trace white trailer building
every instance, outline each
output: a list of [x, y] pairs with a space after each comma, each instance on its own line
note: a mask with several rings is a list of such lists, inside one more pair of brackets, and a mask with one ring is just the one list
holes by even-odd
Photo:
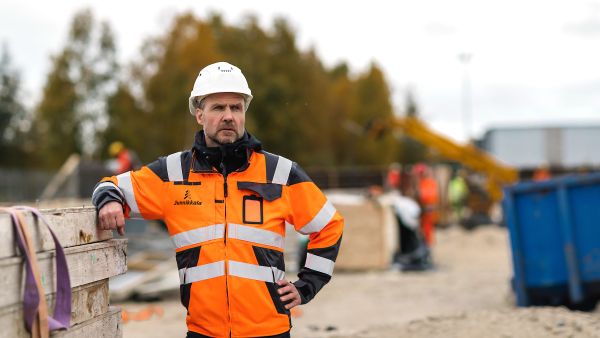
[[585, 167], [600, 167], [600, 125], [595, 126], [570, 126], [548, 127], [492, 128], [485, 133], [481, 143], [482, 147], [497, 158], [507, 164], [522, 170], [532, 169], [542, 166], [548, 166], [554, 168], [571, 169]]

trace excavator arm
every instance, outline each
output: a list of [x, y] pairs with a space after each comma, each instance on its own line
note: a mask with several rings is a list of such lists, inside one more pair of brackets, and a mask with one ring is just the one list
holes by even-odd
[[426, 146], [436, 150], [441, 156], [460, 163], [471, 170], [481, 173], [486, 177], [486, 188], [492, 201], [496, 202], [501, 200], [502, 196], [502, 186], [508, 184], [515, 183], [518, 179], [518, 174], [517, 170], [500, 162], [488, 154], [470, 144], [464, 145], [458, 144], [450, 139], [435, 132], [418, 119], [413, 117], [405, 117], [403, 118], [397, 118], [392, 121], [393, 127]]

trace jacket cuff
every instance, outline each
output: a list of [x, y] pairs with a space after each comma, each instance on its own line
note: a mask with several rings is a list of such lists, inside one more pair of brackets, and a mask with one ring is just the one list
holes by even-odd
[[301, 303], [302, 305], [308, 303], [314, 296], [315, 295], [313, 290], [311, 286], [306, 281], [299, 279], [293, 283], [299, 292], [301, 299]]
[[112, 191], [109, 191], [105, 192], [98, 198], [93, 201], [96, 207], [96, 211], [98, 211], [105, 205], [110, 202], [116, 202], [120, 203], [124, 208], [124, 202], [122, 198], [117, 192]]

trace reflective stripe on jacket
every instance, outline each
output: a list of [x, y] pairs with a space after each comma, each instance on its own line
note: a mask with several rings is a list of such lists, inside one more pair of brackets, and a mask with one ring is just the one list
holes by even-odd
[[109, 200], [124, 202], [127, 218], [164, 219], [175, 248], [180, 280], [181, 302], [188, 309], [187, 324], [190, 331], [213, 337], [254, 337], [274, 335], [288, 331], [291, 326], [290, 314], [279, 299], [275, 282], [285, 277], [284, 242], [286, 224], [292, 225], [298, 232], [310, 235], [305, 266], [299, 272], [299, 280], [294, 283], [300, 292], [303, 304], [309, 301], [330, 280], [342, 237], [343, 219], [331, 203], [297, 164], [285, 158], [263, 151], [250, 151], [248, 165], [224, 178], [218, 171], [196, 158], [194, 151], [189, 150], [164, 157], [138, 170], [103, 179], [96, 187], [93, 194], [94, 204], [99, 208]]

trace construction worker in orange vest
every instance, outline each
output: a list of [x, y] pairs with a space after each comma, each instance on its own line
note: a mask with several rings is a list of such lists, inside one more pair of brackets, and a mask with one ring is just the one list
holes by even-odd
[[[98, 210], [99, 229], [116, 229], [120, 234], [124, 233], [124, 218], [164, 219], [175, 247], [177, 264], [179, 269], [181, 301], [187, 310], [188, 337], [290, 337], [291, 322], [290, 309], [310, 301], [331, 278], [343, 231], [343, 218], [296, 162], [263, 150], [261, 142], [245, 130], [245, 114], [253, 95], [240, 69], [225, 62], [219, 62], [207, 66], [199, 72], [189, 98], [189, 110], [203, 130], [197, 133], [191, 149], [162, 157], [139, 170], [105, 178], [96, 186], [92, 199]], [[284, 243], [286, 223], [309, 237], [305, 266], [300, 269], [297, 281], [291, 283], [285, 278]]]
[[114, 141], [109, 146], [109, 154], [114, 160], [114, 166], [111, 168], [115, 174], [119, 174], [139, 168], [137, 155], [132, 151], [124, 146], [126, 145], [119, 141]]
[[431, 169], [421, 162], [413, 167], [413, 172], [417, 182], [417, 190], [419, 205], [420, 203], [422, 209], [421, 220], [421, 228], [426, 242], [428, 246], [432, 246], [434, 241], [434, 236], [435, 226], [438, 220], [439, 215], [438, 211], [439, 197], [438, 186], [431, 172]]

